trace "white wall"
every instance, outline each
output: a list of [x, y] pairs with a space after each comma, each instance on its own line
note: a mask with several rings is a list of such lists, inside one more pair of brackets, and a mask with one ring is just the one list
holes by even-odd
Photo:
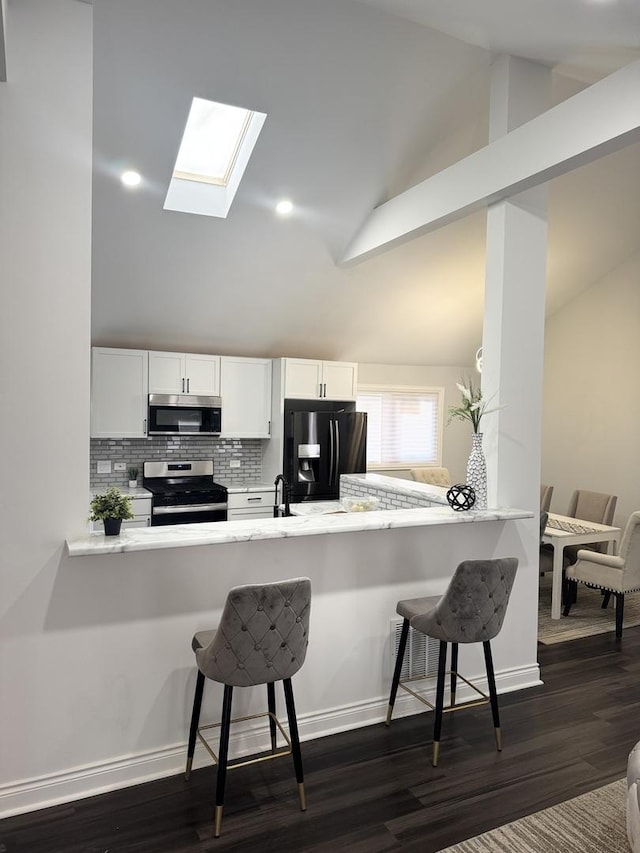
[[[359, 364], [358, 379], [359, 384], [401, 386], [440, 387], [444, 388], [444, 422], [442, 440], [443, 456], [441, 465], [448, 468], [453, 483], [466, 482], [466, 466], [471, 447], [471, 424], [454, 421], [447, 425], [449, 406], [458, 406], [461, 400], [461, 395], [455, 384], [470, 376], [478, 383], [481, 379], [474, 367], [434, 367], [415, 365], [399, 365]], [[408, 469], [375, 472], [401, 477], [409, 477]]]
[[81, 634], [69, 625], [50, 623], [51, 599], [56, 586], [64, 537], [80, 534], [86, 526], [88, 482], [91, 172], [91, 6], [72, 0], [24, 0], [7, 6], [8, 83], [0, 84], [0, 319], [0, 386], [2, 390], [2, 505], [0, 511], [0, 552], [2, 556], [0, 603], [0, 686], [5, 724], [0, 729], [0, 784], [42, 774], [76, 759], [67, 747], [83, 724], [77, 714], [83, 710], [75, 691], [83, 681], [87, 651]]
[[543, 416], [542, 481], [554, 486], [552, 510], [565, 514], [573, 490], [580, 488], [618, 495], [615, 523], [623, 525], [631, 512], [640, 509], [640, 442], [637, 437], [640, 420], [640, 394], [638, 390], [638, 366], [640, 362], [640, 251], [597, 284], [585, 291], [564, 308], [548, 319], [546, 326]]

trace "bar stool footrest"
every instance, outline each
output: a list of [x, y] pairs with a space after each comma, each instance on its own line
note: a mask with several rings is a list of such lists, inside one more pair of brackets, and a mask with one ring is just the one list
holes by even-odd
[[[482, 697], [481, 699], [473, 699], [463, 702], [443, 707], [443, 713], [448, 713], [473, 707], [479, 707], [490, 703], [490, 697], [457, 671], [451, 670], [445, 672], [445, 677], [454, 675], [466, 684]], [[435, 705], [427, 699], [410, 688], [407, 684], [431, 678], [430, 674], [425, 676], [418, 676], [398, 682], [398, 686], [431, 709], [435, 711]]]
[[[276, 715], [270, 712], [266, 712], [257, 714], [231, 719], [231, 724], [267, 717], [273, 720], [280, 732], [286, 742], [287, 746], [279, 748], [276, 752], [263, 753], [254, 758], [246, 759], [240, 759], [227, 763], [228, 770], [259, 763], [291, 755], [292, 751], [291, 740]], [[216, 723], [198, 727], [197, 732], [198, 738], [212, 758], [215, 765], [219, 764], [218, 756], [213, 749], [202, 732], [211, 729], [220, 728], [221, 723]]]

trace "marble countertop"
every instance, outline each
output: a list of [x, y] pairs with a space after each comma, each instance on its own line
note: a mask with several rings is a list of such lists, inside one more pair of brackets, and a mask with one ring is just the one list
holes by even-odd
[[[346, 513], [340, 501], [310, 501], [290, 504], [289, 509], [291, 516], [304, 517], [334, 514], [339, 513]], [[280, 509], [284, 511], [284, 505], [280, 505]]]
[[[227, 491], [231, 494], [252, 492], [261, 491], [266, 491], [275, 492], [275, 487], [273, 483], [262, 483], [248, 482], [246, 483], [235, 483], [231, 485], [226, 485]], [[221, 485], [225, 485], [223, 482]]]
[[[122, 487], [118, 486], [119, 491], [124, 495], [133, 498], [152, 498], [152, 493], [146, 489], [140, 486], [133, 488], [129, 488], [128, 486]], [[90, 498], [92, 498], [98, 494], [103, 494], [111, 486], [107, 485], [99, 485], [97, 486], [92, 486], [90, 490]]]
[[164, 527], [130, 528], [122, 531], [119, 536], [105, 537], [103, 533], [95, 533], [66, 543], [70, 557], [163, 549], [326, 534], [340, 534], [360, 531], [514, 520], [533, 517], [533, 512], [514, 509], [492, 509], [479, 511], [455, 512], [447, 506], [357, 513], [320, 514], [283, 518], [254, 519], [214, 523], [189, 524]]

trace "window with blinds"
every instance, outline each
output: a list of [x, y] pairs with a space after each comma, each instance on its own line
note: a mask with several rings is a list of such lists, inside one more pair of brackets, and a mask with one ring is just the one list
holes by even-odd
[[426, 465], [441, 466], [441, 449], [444, 389], [440, 388], [400, 388], [359, 386], [357, 400], [357, 409], [368, 413], [367, 441], [367, 468], [405, 468]]

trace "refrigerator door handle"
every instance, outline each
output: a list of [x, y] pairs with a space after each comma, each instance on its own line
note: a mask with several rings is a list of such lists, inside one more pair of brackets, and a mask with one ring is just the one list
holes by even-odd
[[335, 421], [331, 420], [329, 422], [329, 431], [330, 445], [329, 452], [330, 460], [329, 479], [329, 483], [333, 484], [335, 475], [334, 472], [334, 468], [336, 461], [334, 433]]
[[335, 485], [337, 486], [339, 483], [339, 478], [340, 470], [339, 472], [340, 450], [340, 438], [339, 423], [336, 419], [334, 422], [335, 438], [335, 453], [334, 457], [335, 463]]

